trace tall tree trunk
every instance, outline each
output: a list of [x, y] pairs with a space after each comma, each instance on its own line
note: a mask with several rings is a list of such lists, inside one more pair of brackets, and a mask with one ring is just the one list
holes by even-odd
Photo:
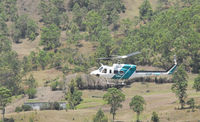
[[115, 113], [113, 113], [113, 122], [115, 118]]
[[184, 101], [185, 100], [181, 99], [181, 109], [185, 108], [184, 107]]
[[5, 114], [5, 107], [3, 107], [2, 112], [2, 122], [4, 122]]
[[137, 122], [139, 122], [139, 114], [141, 113], [137, 112]]

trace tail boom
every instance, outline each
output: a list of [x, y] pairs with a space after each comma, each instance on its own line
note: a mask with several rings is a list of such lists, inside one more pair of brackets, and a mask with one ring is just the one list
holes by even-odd
[[137, 77], [144, 77], [147, 76], [145, 77], [150, 76], [155, 76], [168, 75], [173, 74], [173, 73], [175, 70], [177, 66], [177, 65], [176, 61], [175, 63], [169, 70], [165, 71], [138, 71], [136, 70], [134, 74], [133, 72], [132, 78]]

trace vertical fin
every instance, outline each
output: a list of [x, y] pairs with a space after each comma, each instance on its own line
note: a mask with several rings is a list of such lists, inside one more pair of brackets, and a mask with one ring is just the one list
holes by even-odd
[[169, 74], [172, 74], [175, 70], [177, 66], [176, 55], [174, 55], [174, 64], [172, 68], [168, 70], [170, 71], [166, 72]]

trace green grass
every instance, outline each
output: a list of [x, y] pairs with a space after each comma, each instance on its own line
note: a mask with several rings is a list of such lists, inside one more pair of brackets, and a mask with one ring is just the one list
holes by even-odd
[[26, 102], [32, 103], [39, 102], [41, 101], [30, 99], [29, 98]]
[[11, 101], [16, 101], [14, 100], [20, 99], [24, 96], [22, 95], [15, 95], [17, 96], [12, 96], [11, 99]]
[[106, 104], [106, 102], [101, 98], [84, 98], [82, 102], [77, 106], [77, 109], [82, 109], [94, 107], [99, 106]]

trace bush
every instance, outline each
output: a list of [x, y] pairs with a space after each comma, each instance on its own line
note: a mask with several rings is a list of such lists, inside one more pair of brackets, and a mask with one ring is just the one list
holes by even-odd
[[31, 41], [35, 40], [36, 36], [36, 35], [33, 31], [28, 37]]
[[159, 122], [159, 118], [157, 113], [155, 112], [152, 113], [151, 121], [155, 122]]
[[58, 81], [59, 90], [63, 90], [65, 88], [65, 84], [64, 81], [60, 81], [59, 83]]
[[58, 102], [54, 102], [53, 105], [54, 110], [60, 110], [60, 104]]
[[19, 112], [23, 111], [22, 107], [16, 107], [15, 110], [15, 112]]
[[[14, 119], [12, 118], [6, 118], [5, 117], [4, 122], [14, 122]], [[0, 122], [1, 122], [1, 121], [0, 120]]]
[[108, 118], [104, 115], [104, 113], [100, 108], [94, 117], [93, 120], [93, 122], [108, 122]]
[[58, 82], [59, 81], [56, 81], [51, 83], [51, 87], [52, 91], [53, 91], [57, 90]]
[[187, 103], [190, 107], [191, 109], [192, 107], [192, 111], [194, 111], [195, 105], [195, 103], [194, 98], [190, 98], [187, 102]]
[[66, 64], [63, 68], [62, 66], [62, 70], [63, 74], [66, 74], [70, 71], [68, 66]]
[[17, 107], [15, 108], [15, 112], [30, 111], [33, 110], [31, 106], [27, 105], [22, 105], [21, 107]]
[[37, 90], [34, 88], [30, 88], [26, 91], [27, 95], [28, 93], [29, 99], [33, 99], [34, 98], [36, 93], [37, 93]]
[[83, 88], [83, 84], [84, 84], [82, 80], [81, 76], [77, 76], [75, 81], [76, 81], [77, 86], [79, 89]]
[[32, 107], [28, 105], [22, 105], [23, 112], [24, 111], [31, 111], [32, 109]]

